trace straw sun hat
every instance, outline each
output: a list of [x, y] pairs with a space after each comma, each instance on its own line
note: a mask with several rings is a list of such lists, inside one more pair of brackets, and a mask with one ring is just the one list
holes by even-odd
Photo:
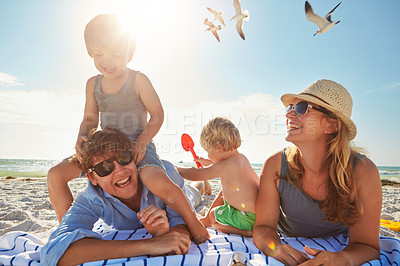
[[281, 96], [281, 100], [286, 108], [296, 98], [308, 101], [315, 104], [325, 108], [330, 111], [343, 121], [346, 125], [349, 131], [349, 136], [350, 140], [354, 139], [357, 133], [357, 129], [355, 123], [350, 119], [352, 112], [353, 102], [351, 96], [347, 90], [341, 85], [330, 80], [322, 79], [316, 81], [309, 86], [299, 94], [285, 94]]

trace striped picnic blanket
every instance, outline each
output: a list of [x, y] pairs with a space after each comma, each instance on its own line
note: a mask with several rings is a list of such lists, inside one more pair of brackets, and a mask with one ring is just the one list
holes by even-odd
[[[283, 265], [271, 257], [267, 257], [260, 252], [253, 243], [252, 238], [248, 238], [232, 234], [221, 233], [213, 228], [208, 228], [209, 232], [211, 236], [210, 240], [200, 245], [192, 244], [188, 253], [184, 255], [157, 257], [144, 256], [132, 258], [126, 258], [84, 263], [83, 266], [102, 265], [193, 265], [231, 265], [234, 261], [243, 263], [247, 265]], [[17, 231], [6, 234], [0, 238], [0, 265], [40, 265], [40, 250], [43, 244], [39, 239], [28, 233]], [[337, 251], [342, 250], [347, 244], [347, 235], [336, 235], [336, 236], [317, 238], [300, 238], [286, 237], [282, 236], [282, 242], [287, 243], [302, 251], [305, 245], [322, 250]], [[400, 240], [381, 236], [380, 241], [381, 251], [379, 260], [371, 261], [363, 265], [400, 265]], [[133, 231], [116, 231], [100, 224], [95, 230], [104, 235], [104, 239], [113, 240], [142, 239], [151, 237], [144, 228]]]

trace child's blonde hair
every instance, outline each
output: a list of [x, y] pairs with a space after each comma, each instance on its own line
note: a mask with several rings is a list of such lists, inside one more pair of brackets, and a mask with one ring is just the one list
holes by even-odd
[[121, 49], [125, 51], [127, 58], [127, 62], [131, 61], [136, 45], [135, 40], [125, 27], [122, 24], [117, 15], [113, 14], [102, 14], [94, 17], [86, 26], [84, 33], [84, 37], [87, 50], [88, 54], [92, 57], [95, 49], [99, 47], [104, 48], [102, 47]]
[[203, 127], [200, 138], [200, 142], [201, 146], [205, 149], [215, 149], [217, 145], [221, 145], [224, 151], [228, 151], [239, 148], [241, 144], [241, 140], [240, 135], [238, 130], [233, 123], [229, 120], [225, 118], [221, 117], [217, 117], [212, 119]]

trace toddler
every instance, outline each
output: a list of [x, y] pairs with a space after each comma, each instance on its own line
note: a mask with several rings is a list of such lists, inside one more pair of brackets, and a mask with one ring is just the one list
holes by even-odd
[[209, 159], [200, 158], [196, 160], [202, 164], [206, 168], [177, 168], [181, 175], [186, 179], [196, 181], [207, 180], [219, 177], [222, 185], [222, 190], [212, 205], [209, 212], [202, 221], [207, 227], [212, 225], [216, 228], [226, 233], [233, 233], [251, 237], [255, 219], [255, 205], [259, 187], [259, 178], [244, 155], [238, 152], [237, 148], [241, 145], [241, 139], [238, 130], [232, 122], [225, 118], [217, 117], [209, 121], [203, 128], [200, 137], [200, 145], [207, 151]]

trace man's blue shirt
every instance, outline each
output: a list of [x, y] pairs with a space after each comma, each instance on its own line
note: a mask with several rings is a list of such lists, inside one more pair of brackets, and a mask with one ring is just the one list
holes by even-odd
[[[76, 241], [83, 238], [93, 238], [102, 239], [101, 235], [93, 231], [93, 226], [100, 218], [108, 225], [112, 226], [118, 230], [132, 230], [144, 227], [138, 218], [137, 213], [129, 208], [119, 200], [106, 192], [100, 186], [94, 186], [88, 180], [88, 187], [81, 193], [78, 196], [71, 207], [65, 215], [57, 229], [51, 234], [47, 243], [41, 250], [41, 264], [46, 265], [56, 265], [58, 261], [72, 242]], [[166, 211], [170, 227], [173, 227], [180, 224], [184, 224], [183, 218], [175, 211], [167, 205], [150, 191], [143, 185], [140, 208], [140, 211], [150, 205], [157, 207]], [[182, 188], [184, 187], [184, 181], [182, 177], [171, 163], [167, 161], [163, 161], [168, 175], [173, 182]]]

